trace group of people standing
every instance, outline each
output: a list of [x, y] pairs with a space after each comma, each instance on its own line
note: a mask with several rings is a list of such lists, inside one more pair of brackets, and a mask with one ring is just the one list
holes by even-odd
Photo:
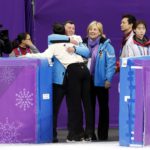
[[[96, 21], [92, 21], [89, 25], [87, 29], [87, 37], [83, 41], [83, 43], [81, 39], [72, 52], [69, 48], [67, 52], [75, 53], [83, 57], [85, 62], [79, 64], [78, 62], [70, 64], [66, 69], [55, 55], [54, 59], [53, 74], [54, 78], [53, 91], [53, 118], [54, 116], [53, 125], [54, 142], [58, 142], [57, 135], [57, 118], [61, 102], [62, 102], [64, 95], [66, 95], [66, 99], [68, 111], [68, 131], [67, 141], [78, 141], [87, 140], [85, 141], [97, 140], [97, 138], [100, 140], [108, 140], [109, 116], [109, 105], [108, 107], [109, 96], [108, 92], [111, 85], [112, 78], [115, 72], [115, 64], [116, 60], [115, 53], [114, 49], [110, 42], [110, 40], [105, 38], [103, 34], [103, 27], [102, 23]], [[49, 35], [48, 40], [49, 44], [54, 43], [67, 43], [74, 43], [75, 37], [80, 37], [75, 34], [75, 24], [71, 21], [67, 21], [64, 25], [65, 31], [65, 35], [61, 35], [55, 32], [55, 34]], [[96, 137], [95, 130], [95, 117], [96, 95], [98, 99], [99, 109], [99, 116], [98, 131]], [[84, 108], [85, 116], [85, 121], [86, 125], [84, 130], [83, 128], [83, 118], [82, 103]], [[81, 53], [81, 50], [85, 49], [88, 48], [89, 50], [86, 57]], [[60, 82], [56, 79], [61, 79], [61, 82]]]
[[[75, 34], [75, 23], [71, 21], [67, 21], [63, 24], [59, 23], [55, 23], [53, 26], [53, 34], [48, 36], [48, 48], [41, 54], [32, 42], [29, 33], [23, 33], [19, 34], [16, 40], [14, 40], [12, 44], [14, 48], [10, 54], [10, 56], [21, 56], [28, 57], [47, 58], [50, 62], [53, 61], [53, 142], [58, 142], [57, 133], [57, 123], [58, 115], [62, 101], [66, 95], [66, 100], [68, 116], [68, 120], [67, 125], [68, 131], [67, 142], [78, 141], [92, 141], [101, 140], [103, 141], [108, 140], [109, 122], [109, 89], [111, 86], [112, 79], [116, 71], [116, 58], [115, 51], [110, 41], [107, 37], [103, 32], [103, 27], [102, 23], [97, 21], [93, 21], [88, 25], [87, 30], [87, 37], [83, 39], [78, 35]], [[121, 29], [124, 34], [124, 37], [122, 43], [122, 49], [120, 53], [121, 58], [125, 57], [144, 56], [150, 54], [150, 43], [149, 39], [145, 36], [147, 28], [146, 23], [140, 20], [137, 22], [135, 17], [129, 14], [122, 16], [121, 25]], [[97, 134], [95, 134], [95, 115], [96, 99], [98, 100], [99, 112], [99, 118], [98, 125]], [[85, 129], [83, 126], [83, 121], [85, 119]], [[83, 116], [83, 111], [86, 114], [84, 119]]]
[[[29, 53], [23, 57], [47, 58], [49, 61], [53, 60], [53, 125], [53, 142], [58, 142], [57, 135], [57, 120], [60, 106], [65, 95], [66, 96], [66, 100], [68, 115], [68, 126], [67, 124], [68, 131], [67, 142], [85, 141], [106, 140], [108, 139], [109, 119], [109, 108], [108, 104], [109, 100], [109, 95], [108, 93], [115, 70], [115, 66], [116, 60], [115, 51], [109, 40], [104, 36], [103, 31], [103, 26], [101, 22], [94, 21], [90, 23], [87, 29], [87, 36], [84, 40], [79, 36], [75, 34], [75, 24], [71, 21], [67, 21], [63, 24], [57, 23], [53, 25], [53, 31], [54, 33], [48, 36], [48, 48], [42, 53], [35, 53], [37, 54]], [[95, 131], [95, 116], [96, 98], [97, 96], [99, 107], [99, 119], [97, 137]], [[85, 129], [83, 126], [83, 111], [85, 114]]]
[[[70, 111], [74, 111], [75, 115], [70, 120], [68, 119], [68, 131], [69, 129], [68, 140], [80, 141], [81, 139], [88, 140], [108, 140], [109, 120], [109, 90], [113, 76], [115, 73], [115, 64], [116, 60], [115, 53], [114, 49], [110, 42], [103, 33], [103, 27], [101, 22], [93, 21], [88, 25], [87, 30], [87, 38], [83, 39], [83, 43], [89, 48], [90, 54], [88, 58], [88, 62], [87, 64], [90, 74], [90, 82], [89, 86], [90, 94], [90, 98], [83, 99], [82, 95], [80, 98], [80, 108], [81, 108], [81, 104], [83, 101], [83, 106], [85, 113], [86, 126], [84, 130], [78, 130], [80, 134], [77, 134], [77, 132], [74, 132], [74, 134], [70, 134], [72, 130], [74, 131], [80, 126], [76, 126], [74, 119], [75, 120], [80, 119], [78, 118], [82, 116], [81, 111], [69, 108], [73, 107], [79, 106], [74, 103], [68, 105], [68, 118]], [[120, 58], [127, 57], [145, 56], [150, 54], [150, 43], [149, 38], [145, 36], [147, 28], [146, 23], [142, 20], [137, 20], [133, 15], [127, 14], [122, 17], [121, 24], [121, 29], [125, 35], [122, 42], [122, 50], [120, 54]], [[62, 97], [58, 100], [54, 98], [54, 108], [58, 105], [57, 110], [54, 114], [54, 142], [57, 142], [57, 134], [56, 130], [57, 126], [57, 118], [60, 105], [65, 94], [67, 97], [68, 88], [63, 88], [64, 92]], [[95, 133], [95, 113], [96, 97], [97, 97], [99, 108], [99, 117], [97, 135], [97, 137]], [[66, 32], [65, 32], [68, 37], [66, 41], [71, 42], [71, 36], [75, 34], [75, 26], [73, 22], [68, 22], [63, 25], [65, 26], [69, 26], [73, 28], [73, 32], [69, 35], [65, 27]], [[76, 90], [75, 84], [76, 80], [71, 80], [71, 88], [68, 86], [71, 90]], [[70, 128], [69, 124], [71, 120], [74, 125], [74, 128]], [[62, 81], [61, 85], [60, 83], [54, 83], [58, 86], [64, 86]], [[61, 41], [61, 38], [57, 36], [56, 41]], [[83, 128], [83, 120], [80, 120], [80, 122]], [[66, 76], [66, 72], [65, 74], [64, 71], [62, 75]], [[49, 37], [49, 43], [51, 38], [51, 34]], [[59, 105], [55, 104], [59, 100]], [[77, 73], [75, 69], [75, 72], [71, 72], [74, 74]], [[80, 55], [76, 50], [74, 52]], [[78, 115], [77, 111], [80, 112]], [[68, 76], [67, 69], [66, 71]], [[62, 41], [64, 42], [64, 38]], [[58, 66], [55, 68], [59, 68]], [[54, 63], [55, 65], [55, 60]], [[71, 103], [71, 98], [70, 101]], [[86, 106], [85, 104], [86, 101]]]
[[126, 57], [132, 57], [143, 56], [150, 55], [150, 41], [146, 35], [147, 27], [145, 21], [141, 20], [136, 20], [136, 18], [132, 15], [124, 15], [122, 18], [121, 25], [121, 29], [123, 32], [124, 33], [124, 37], [122, 43], [122, 47], [121, 58]]

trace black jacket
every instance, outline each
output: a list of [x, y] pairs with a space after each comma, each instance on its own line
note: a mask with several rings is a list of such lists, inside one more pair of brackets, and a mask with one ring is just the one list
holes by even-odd
[[[100, 45], [100, 43], [104, 43], [107, 39], [103, 37], [101, 37], [99, 43]], [[84, 38], [86, 39], [83, 39], [83, 43], [87, 45], [88, 45], [88, 38]]]
[[4, 40], [0, 39], [0, 56], [1, 58], [3, 53], [9, 54], [10, 52], [11, 54], [12, 49], [12, 45], [10, 41], [8, 39]]

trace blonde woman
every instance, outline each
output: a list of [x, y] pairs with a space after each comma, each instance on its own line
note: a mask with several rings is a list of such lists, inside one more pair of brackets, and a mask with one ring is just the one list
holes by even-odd
[[109, 88], [111, 87], [111, 83], [113, 76], [115, 72], [115, 66], [116, 58], [114, 49], [110, 42], [110, 40], [105, 38], [104, 34], [103, 33], [103, 27], [102, 23], [97, 21], [93, 21], [88, 25], [87, 30], [87, 37], [88, 38], [84, 39], [84, 43], [86, 43], [89, 48], [91, 53], [91, 57], [88, 62], [88, 66], [90, 71], [91, 77], [91, 104], [93, 109], [92, 114], [93, 112], [93, 133], [92, 140], [96, 140], [97, 138], [95, 134], [94, 135], [95, 127], [95, 115], [96, 95], [98, 99], [99, 109], [99, 114], [98, 131], [97, 135], [99, 140], [106, 140], [108, 139], [109, 119], [109, 108], [108, 104], [109, 98]]

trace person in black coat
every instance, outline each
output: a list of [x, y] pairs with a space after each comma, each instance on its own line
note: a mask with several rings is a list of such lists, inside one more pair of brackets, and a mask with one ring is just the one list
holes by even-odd
[[[9, 54], [9, 52], [10, 54], [12, 50], [12, 46], [8, 36], [8, 30], [0, 30], [0, 57], [2, 57], [3, 53]], [[0, 25], [1, 28], [3, 26], [1, 25]]]

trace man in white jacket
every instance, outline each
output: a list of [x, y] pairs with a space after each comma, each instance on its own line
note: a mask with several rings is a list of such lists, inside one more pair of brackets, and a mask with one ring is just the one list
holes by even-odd
[[124, 36], [122, 42], [122, 50], [120, 56], [123, 57], [127, 57], [126, 52], [126, 48], [132, 39], [134, 34], [133, 29], [136, 22], [136, 18], [132, 15], [129, 14], [125, 15], [122, 17], [121, 23], [120, 27], [121, 25], [121, 30], [124, 34]]

